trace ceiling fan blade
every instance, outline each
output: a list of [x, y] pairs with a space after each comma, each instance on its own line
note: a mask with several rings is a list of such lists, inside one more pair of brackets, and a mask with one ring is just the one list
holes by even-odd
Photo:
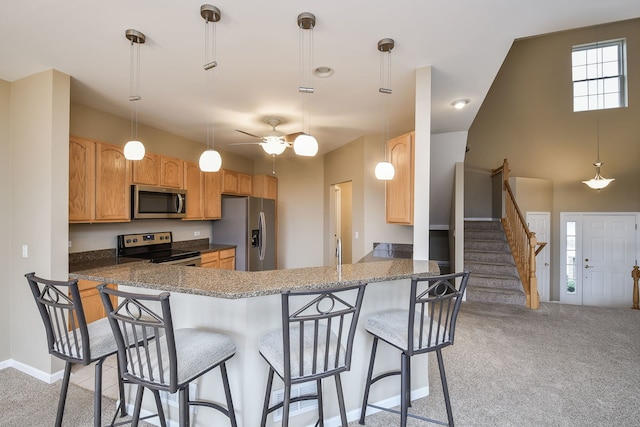
[[262, 142], [244, 142], [242, 143], [232, 143], [227, 145], [231, 145], [234, 146], [241, 145], [260, 145], [264, 143]]
[[294, 132], [296, 133], [291, 133], [284, 136], [284, 138], [285, 142], [290, 143], [291, 143], [300, 135], [304, 134], [304, 132]]
[[249, 136], [262, 140], [263, 138], [260, 136], [259, 136], [252, 134], [251, 133], [236, 129], [236, 131]]

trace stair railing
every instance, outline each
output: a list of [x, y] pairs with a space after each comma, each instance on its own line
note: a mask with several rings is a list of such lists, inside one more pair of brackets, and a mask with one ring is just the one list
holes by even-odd
[[502, 172], [504, 199], [504, 212], [501, 221], [517, 267], [523, 287], [526, 298], [526, 307], [533, 309], [539, 309], [539, 298], [536, 273], [536, 255], [546, 246], [547, 242], [538, 242], [534, 232], [530, 231], [522, 214], [518, 206], [508, 181], [509, 176], [508, 160], [504, 159], [503, 165], [493, 171], [492, 176]]

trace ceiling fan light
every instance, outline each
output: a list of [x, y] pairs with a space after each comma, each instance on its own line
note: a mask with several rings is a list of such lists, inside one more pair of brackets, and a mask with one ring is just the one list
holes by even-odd
[[199, 166], [201, 171], [206, 172], [216, 172], [220, 170], [222, 164], [222, 160], [219, 152], [213, 149], [206, 149], [201, 155], [199, 159]]
[[392, 180], [395, 174], [395, 170], [393, 164], [386, 162], [380, 162], [376, 165], [375, 170], [375, 175], [378, 180]]
[[266, 138], [266, 141], [260, 144], [263, 149], [267, 154], [274, 155], [279, 155], [284, 152], [286, 148], [286, 144], [279, 138]]
[[303, 134], [296, 137], [293, 144], [294, 152], [298, 155], [303, 156], [307, 156], [311, 157], [316, 155], [318, 151], [318, 143], [315, 137], [307, 134]]
[[145, 148], [142, 142], [135, 140], [131, 140], [126, 143], [124, 147], [124, 155], [127, 160], [143, 160], [145, 153]]

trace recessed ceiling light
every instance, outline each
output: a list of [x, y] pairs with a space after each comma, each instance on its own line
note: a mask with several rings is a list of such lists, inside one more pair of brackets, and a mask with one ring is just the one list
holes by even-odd
[[326, 78], [332, 76], [334, 73], [334, 69], [330, 67], [326, 66], [318, 66], [313, 71], [316, 76], [322, 78]]
[[470, 101], [467, 99], [459, 99], [461, 100], [457, 100], [451, 103], [452, 106], [457, 109], [461, 109], [465, 107]]

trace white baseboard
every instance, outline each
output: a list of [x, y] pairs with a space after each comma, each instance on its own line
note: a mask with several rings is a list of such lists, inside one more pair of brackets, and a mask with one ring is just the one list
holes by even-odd
[[8, 360], [0, 362], [0, 370], [8, 368], [13, 368], [30, 376], [40, 380], [46, 383], [51, 384], [59, 380], [63, 377], [64, 371], [62, 370], [50, 374], [25, 364], [12, 359], [8, 359]]

